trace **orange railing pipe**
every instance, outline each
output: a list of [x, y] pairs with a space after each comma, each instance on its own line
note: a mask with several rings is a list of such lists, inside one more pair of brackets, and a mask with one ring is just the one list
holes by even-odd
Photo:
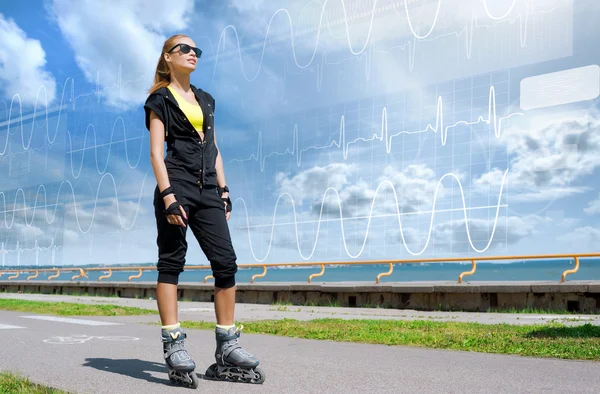
[[475, 273], [476, 269], [476, 262], [475, 260], [471, 260], [472, 264], [472, 269], [469, 271], [464, 272], [460, 274], [458, 279], [458, 283], [462, 283], [463, 277], [467, 275], [472, 275]]
[[264, 277], [266, 275], [267, 271], [267, 267], [266, 265], [262, 265], [263, 267], [263, 272], [260, 274], [256, 274], [251, 277], [251, 279], [250, 283], [254, 283], [254, 280], [257, 278]]
[[308, 283], [311, 283], [313, 277], [319, 277], [323, 275], [325, 271], [325, 265], [323, 264], [321, 264], [321, 271], [318, 273], [314, 273], [310, 275], [308, 279]]
[[566, 275], [570, 274], [575, 273], [578, 271], [579, 267], [579, 257], [576, 256], [575, 259], [575, 267], [572, 269], [564, 271], [561, 277], [561, 283], [565, 282]]
[[388, 276], [392, 274], [393, 270], [393, 264], [391, 263], [389, 263], [389, 266], [390, 268], [388, 272], [378, 274], [376, 278], [376, 283], [379, 284], [380, 282], [380, 278], [383, 276]]
[[[472, 265], [472, 270], [461, 273], [458, 278], [458, 283], [462, 283], [464, 276], [475, 274], [478, 261], [520, 260], [532, 260], [566, 258], [575, 259], [575, 268], [563, 271], [560, 282], [565, 282], [567, 275], [578, 272], [581, 258], [600, 257], [600, 253], [576, 253], [570, 254], [524, 255], [467, 257], [407, 259], [385, 260], [344, 261], [330, 262], [272, 263], [249, 264], [239, 265], [244, 268], [263, 268], [263, 272], [252, 276], [251, 283], [257, 278], [264, 277], [267, 273], [268, 267], [284, 267], [321, 266], [321, 272], [309, 275], [309, 282], [315, 277], [323, 275], [326, 266], [349, 265], [375, 265], [384, 264], [390, 266], [390, 271], [378, 274], [376, 278], [377, 284], [382, 276], [389, 276], [393, 271], [393, 264], [399, 264], [449, 262], [463, 262], [470, 261]], [[109, 277], [112, 271], [138, 271], [137, 275], [130, 276], [129, 280], [140, 277], [143, 271], [149, 271], [156, 270], [156, 266], [113, 266], [109, 267], [92, 267], [84, 269], [79, 267], [67, 267], [40, 269], [18, 269], [0, 270], [0, 277], [7, 272], [15, 274], [6, 279], [10, 280], [15, 279], [21, 274], [27, 272], [56, 272], [56, 275], [50, 276], [48, 280], [57, 277], [61, 271], [69, 271], [79, 273], [72, 276], [72, 280], [83, 277], [87, 277], [87, 271], [109, 271], [109, 275], [100, 277], [99, 280]], [[186, 266], [186, 270], [211, 270], [211, 265]], [[205, 278], [204, 283], [213, 276], [209, 275]]]

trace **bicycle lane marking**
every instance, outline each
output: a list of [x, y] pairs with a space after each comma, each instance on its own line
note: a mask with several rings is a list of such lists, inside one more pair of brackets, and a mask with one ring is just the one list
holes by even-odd
[[86, 325], [91, 326], [100, 326], [119, 325], [123, 325], [123, 323], [107, 322], [95, 320], [79, 319], [69, 318], [54, 316], [37, 315], [33, 316], [20, 316], [21, 318], [42, 320], [74, 324]]
[[108, 341], [116, 342], [137, 341], [141, 339], [137, 337], [127, 336], [100, 336], [78, 335], [74, 335], [72, 336], [54, 336], [43, 340], [44, 343], [53, 344], [63, 345], [82, 344], [91, 340]]
[[13, 325], [4, 324], [0, 324], [0, 330], [7, 329], [24, 329], [25, 327]]

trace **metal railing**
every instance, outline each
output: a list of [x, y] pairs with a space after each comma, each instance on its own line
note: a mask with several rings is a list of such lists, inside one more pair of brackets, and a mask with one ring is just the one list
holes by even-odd
[[[245, 264], [239, 266], [245, 268], [263, 268], [263, 273], [252, 275], [250, 283], [254, 283], [255, 279], [265, 277], [270, 267], [307, 267], [320, 266], [322, 271], [310, 275], [307, 280], [310, 284], [314, 278], [322, 276], [325, 272], [326, 266], [353, 265], [380, 265], [385, 264], [389, 265], [389, 270], [376, 275], [375, 281], [378, 285], [382, 277], [389, 276], [393, 273], [394, 265], [404, 264], [425, 263], [471, 262], [471, 270], [460, 273], [458, 277], [458, 283], [462, 283], [465, 276], [475, 275], [477, 267], [477, 262], [505, 260], [537, 260], [566, 258], [575, 259], [575, 267], [564, 271], [561, 276], [561, 283], [566, 282], [566, 276], [578, 272], [581, 258], [587, 258], [600, 257], [600, 253], [580, 254], [528, 255], [514, 256], [492, 256], [465, 258], [432, 258], [397, 260], [377, 260], [334, 262], [281, 263], [259, 264]], [[156, 271], [156, 266], [142, 266], [128, 267], [117, 266], [113, 267], [91, 267], [86, 269], [78, 267], [67, 267], [40, 269], [31, 268], [0, 270], [0, 278], [6, 274], [14, 274], [6, 279], [10, 281], [26, 273], [33, 274], [26, 278], [27, 281], [37, 278], [41, 272], [56, 272], [47, 278], [48, 281], [59, 277], [62, 272], [72, 272], [76, 273], [70, 279], [74, 280], [83, 277], [88, 278], [88, 272], [100, 271], [108, 273], [98, 278], [98, 282], [111, 277], [114, 271], [138, 272], [128, 277], [128, 282], [141, 277], [144, 271]], [[191, 266], [185, 265], [185, 270], [211, 270], [210, 265], [198, 266]], [[209, 275], [204, 278], [204, 284], [213, 276]]]

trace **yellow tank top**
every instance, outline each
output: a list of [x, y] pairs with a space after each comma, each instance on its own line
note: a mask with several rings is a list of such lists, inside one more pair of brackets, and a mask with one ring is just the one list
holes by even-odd
[[203, 125], [203, 115], [202, 110], [199, 104], [193, 105], [189, 102], [174, 89], [169, 86], [168, 87], [173, 94], [180, 108], [186, 116], [189, 121], [197, 132], [201, 133]]

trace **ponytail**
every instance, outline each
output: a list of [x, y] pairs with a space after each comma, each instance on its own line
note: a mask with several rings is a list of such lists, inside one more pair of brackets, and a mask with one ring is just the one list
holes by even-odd
[[171, 71], [165, 59], [164, 58], [164, 54], [171, 48], [175, 45], [176, 40], [183, 37], [188, 37], [180, 34], [172, 36], [166, 40], [163, 46], [157, 65], [155, 73], [153, 85], [151, 87], [148, 91], [150, 94], [160, 89], [169, 85], [171, 80]]
[[156, 69], [153, 84], [149, 90], [150, 94], [156, 91], [161, 88], [169, 85], [171, 76], [171, 72], [164, 58], [163, 52], [161, 54]]

